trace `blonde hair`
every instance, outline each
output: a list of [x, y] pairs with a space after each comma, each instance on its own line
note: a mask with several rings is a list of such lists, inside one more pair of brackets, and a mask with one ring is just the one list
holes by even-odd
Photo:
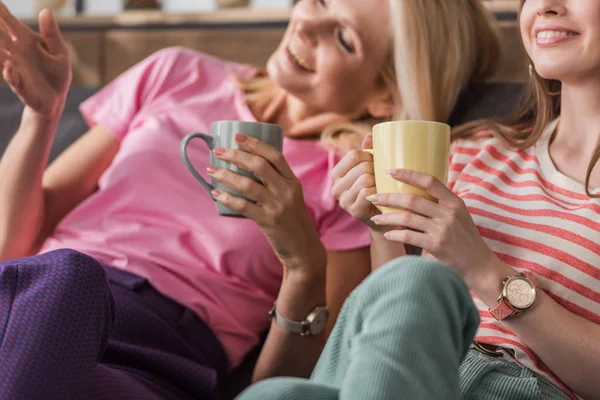
[[[484, 119], [465, 124], [453, 130], [453, 139], [472, 139], [480, 136], [482, 132], [486, 131], [504, 141], [506, 145], [517, 150], [524, 150], [535, 144], [540, 138], [550, 123], [561, 115], [561, 81], [543, 79], [533, 68], [533, 62], [528, 56], [530, 75], [529, 82], [514, 112], [506, 119]], [[600, 194], [592, 194], [589, 190], [589, 183], [592, 171], [600, 158], [600, 142], [596, 147], [586, 173], [585, 184], [586, 194], [591, 198], [598, 198]], [[521, 0], [521, 10], [525, 1]]]
[[[481, 81], [492, 75], [496, 70], [501, 54], [500, 38], [498, 26], [480, 0], [388, 0], [392, 17], [393, 35], [385, 61], [381, 68], [379, 80], [394, 98], [399, 113], [382, 118], [376, 118], [367, 114], [357, 120], [333, 124], [322, 132], [321, 139], [329, 147], [340, 149], [359, 148], [362, 140], [375, 124], [393, 119], [424, 119], [444, 122], [448, 120], [460, 93], [472, 81]], [[268, 77], [260, 76], [241, 83], [241, 88], [245, 91], [247, 104], [258, 106], [265, 105], [277, 89]]]

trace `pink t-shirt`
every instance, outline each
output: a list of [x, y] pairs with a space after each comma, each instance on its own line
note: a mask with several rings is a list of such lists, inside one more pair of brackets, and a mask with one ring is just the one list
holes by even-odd
[[[186, 169], [179, 157], [179, 143], [190, 132], [210, 132], [210, 123], [216, 120], [238, 120], [255, 121], [231, 75], [255, 72], [249, 68], [179, 48], [170, 48], [154, 54], [128, 71], [80, 106], [89, 125], [99, 124], [107, 128], [122, 141], [120, 151], [99, 181], [99, 190], [83, 202], [61, 221], [52, 237], [45, 242], [41, 252], [62, 248], [71, 248], [90, 255], [102, 263], [125, 269], [148, 279], [157, 290], [195, 311], [211, 328], [224, 346], [232, 367], [238, 365], [268, 327], [268, 313], [279, 290], [282, 277], [282, 268], [264, 236], [253, 221], [219, 216], [210, 197]], [[366, 228], [341, 209], [331, 194], [330, 170], [339, 159], [315, 142], [286, 139], [284, 143], [284, 156], [303, 185], [306, 204], [326, 248], [333, 251], [358, 248], [369, 245], [369, 236]], [[209, 162], [209, 150], [199, 139], [190, 146], [187, 154], [202, 173]]]

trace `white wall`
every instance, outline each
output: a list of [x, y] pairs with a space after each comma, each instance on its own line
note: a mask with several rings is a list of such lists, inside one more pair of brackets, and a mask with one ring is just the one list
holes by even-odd
[[[204, 11], [215, 10], [215, 0], [163, 0], [165, 4], [165, 8], [167, 12]], [[86, 4], [86, 13], [92, 15], [108, 15], [116, 13], [122, 10], [122, 0], [85, 0]], [[33, 14], [33, 0], [3, 0], [13, 14], [19, 17], [31, 17]], [[288, 8], [292, 4], [292, 0], [252, 0], [252, 8]], [[71, 14], [73, 10], [67, 10], [66, 13]], [[71, 0], [74, 4], [74, 0]]]

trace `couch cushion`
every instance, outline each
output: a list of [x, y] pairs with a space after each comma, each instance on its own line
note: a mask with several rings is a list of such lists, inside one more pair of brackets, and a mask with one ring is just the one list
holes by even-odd
[[522, 84], [514, 83], [489, 83], [487, 84], [475, 84], [468, 87], [460, 96], [456, 107], [450, 119], [450, 124], [454, 126], [479, 119], [483, 118], [498, 117], [505, 117], [510, 114], [518, 102], [524, 87]]
[[[70, 91], [67, 100], [64, 113], [61, 119], [58, 127], [54, 145], [51, 152], [50, 161], [52, 160], [79, 137], [89, 129], [78, 110], [78, 105], [98, 90], [95, 88], [87, 88], [73, 87]], [[21, 116], [23, 107], [20, 101], [11, 91], [7, 86], [0, 86], [0, 125], [2, 132], [0, 132], [0, 155], [3, 153], [11, 138], [19, 126]]]

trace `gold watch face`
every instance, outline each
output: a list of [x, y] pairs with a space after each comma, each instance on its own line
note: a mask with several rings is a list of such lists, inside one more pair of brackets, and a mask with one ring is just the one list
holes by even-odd
[[505, 287], [505, 297], [512, 306], [518, 309], [523, 310], [529, 308], [533, 303], [535, 299], [535, 288], [525, 277], [516, 277], [508, 282]]

